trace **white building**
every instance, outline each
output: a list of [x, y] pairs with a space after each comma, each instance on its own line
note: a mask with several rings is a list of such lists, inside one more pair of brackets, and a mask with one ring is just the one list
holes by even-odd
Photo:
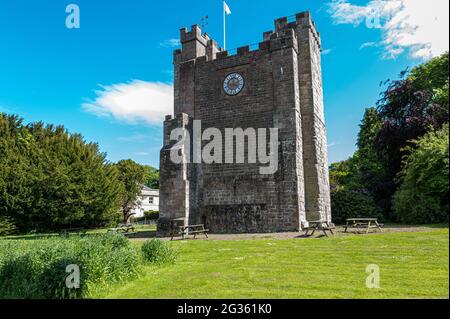
[[138, 198], [135, 209], [131, 212], [135, 215], [132, 216], [136, 218], [144, 217], [144, 213], [147, 211], [159, 211], [159, 190], [152, 189], [146, 186], [144, 186], [140, 196]]

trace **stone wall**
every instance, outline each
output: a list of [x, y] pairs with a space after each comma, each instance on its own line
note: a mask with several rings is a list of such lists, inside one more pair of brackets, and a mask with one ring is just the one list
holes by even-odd
[[299, 39], [299, 53], [300, 69], [299, 74], [301, 111], [303, 120], [304, 150], [305, 189], [306, 203], [306, 215], [308, 220], [327, 220], [331, 221], [331, 208], [328, 163], [327, 140], [324, 113], [323, 96], [321, 61], [321, 44], [320, 37], [308, 11], [296, 15], [296, 32]]

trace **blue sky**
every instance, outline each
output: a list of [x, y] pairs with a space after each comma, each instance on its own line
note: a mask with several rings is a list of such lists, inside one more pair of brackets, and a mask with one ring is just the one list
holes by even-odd
[[[159, 152], [162, 142], [162, 128], [159, 120], [169, 111], [171, 103], [172, 55], [181, 27], [199, 23], [203, 16], [209, 15], [207, 33], [222, 43], [222, 0], [181, 1], [117, 0], [113, 1], [99, 0], [14, 0], [0, 0], [0, 111], [21, 115], [27, 122], [40, 120], [47, 123], [62, 124], [70, 131], [82, 133], [87, 140], [97, 142], [111, 161], [129, 158], [144, 164], [159, 166]], [[261, 41], [263, 32], [273, 29], [273, 19], [309, 9], [322, 36], [325, 108], [328, 132], [330, 162], [346, 159], [354, 152], [359, 123], [365, 108], [375, 105], [381, 91], [380, 82], [387, 79], [395, 79], [400, 72], [448, 49], [448, 0], [436, 0], [426, 6], [422, 0], [321, 1], [315, 0], [227, 0], [232, 13], [227, 19], [228, 27], [227, 47], [232, 48]], [[64, 11], [71, 2], [80, 7], [80, 29], [68, 29], [64, 23], [68, 14]], [[380, 24], [370, 16], [375, 7]]]

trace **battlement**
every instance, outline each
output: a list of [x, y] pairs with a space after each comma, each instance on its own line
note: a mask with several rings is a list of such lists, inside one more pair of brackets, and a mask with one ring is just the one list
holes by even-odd
[[264, 41], [257, 44], [251, 45], [246, 45], [230, 51], [222, 51], [217, 54], [216, 60], [220, 60], [229, 58], [238, 57], [250, 54], [256, 54], [283, 49], [292, 48], [297, 51], [298, 46], [297, 37], [294, 29], [285, 29], [278, 32], [269, 31], [271, 33], [265, 33]]
[[191, 28], [191, 32], [190, 30], [189, 32], [187, 28], [184, 28], [180, 29], [180, 40], [182, 44], [184, 44], [191, 41], [198, 41], [204, 45], [205, 47], [210, 39], [209, 35], [206, 33], [202, 34], [202, 29], [197, 25], [192, 25]]
[[321, 48], [320, 34], [317, 32], [315, 24], [312, 20], [309, 10], [292, 16], [278, 18], [274, 21], [275, 26], [274, 30], [268, 31], [263, 33], [263, 42], [259, 43], [257, 48], [253, 50], [249, 45], [243, 46], [233, 50], [225, 51], [219, 47], [218, 43], [214, 40], [206, 33], [202, 33], [201, 28], [197, 25], [193, 25], [190, 31], [186, 28], [180, 29], [180, 37], [182, 45], [182, 49], [175, 50], [174, 55], [174, 63], [186, 62], [193, 59], [199, 59], [199, 62], [210, 61], [244, 55], [261, 51], [274, 50], [291, 47], [297, 48], [297, 42], [302, 39], [297, 39], [296, 32], [307, 28], [311, 33], [316, 42], [317, 46]]
[[[314, 22], [311, 17], [310, 11], [304, 11], [293, 16], [283, 17], [279, 18], [275, 20], [275, 32], [278, 32], [282, 30], [289, 29], [309, 28], [311, 31], [320, 49], [321, 45], [320, 34], [317, 30]], [[268, 33], [272, 32], [270, 31], [264, 33], [264, 37]]]
[[201, 28], [197, 25], [192, 25], [190, 31], [186, 28], [180, 29], [180, 41], [183, 47], [174, 51], [174, 63], [179, 63], [188, 61], [206, 56], [210, 60], [215, 59], [217, 52], [223, 51], [218, 45], [216, 41], [212, 39], [207, 33], [203, 33]]

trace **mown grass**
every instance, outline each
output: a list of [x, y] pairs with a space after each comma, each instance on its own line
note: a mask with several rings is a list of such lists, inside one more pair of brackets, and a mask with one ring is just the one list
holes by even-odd
[[[188, 241], [170, 243], [173, 247], [179, 250], [179, 257], [175, 265], [158, 268], [151, 266], [144, 266], [143, 276], [129, 282], [116, 285], [94, 296], [102, 298], [237, 298], [449, 298], [449, 229], [438, 229], [428, 232], [377, 234], [315, 239], [216, 241]], [[366, 267], [370, 264], [379, 265], [381, 272], [381, 289], [368, 289], [366, 285]]]
[[[11, 239], [16, 240], [28, 240], [45, 239], [53, 237], [59, 237], [61, 233], [39, 233], [37, 234], [31, 234], [13, 235], [0, 237], [0, 240], [7, 240]], [[140, 226], [136, 226], [137, 235], [142, 234], [146, 235], [149, 233], [156, 233], [156, 225], [144, 225]], [[107, 233], [110, 228], [100, 228], [96, 229], [86, 230], [86, 235], [92, 235], [103, 234]], [[76, 235], [70, 235], [73, 236], [78, 236]]]

